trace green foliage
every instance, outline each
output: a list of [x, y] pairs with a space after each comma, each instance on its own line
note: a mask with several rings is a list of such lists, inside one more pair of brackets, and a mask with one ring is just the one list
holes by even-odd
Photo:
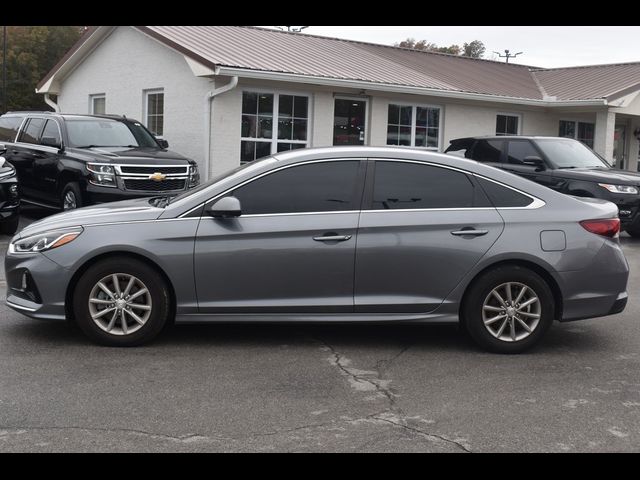
[[482, 58], [484, 54], [485, 50], [484, 44], [480, 40], [475, 40], [469, 43], [464, 43], [462, 48], [461, 46], [455, 44], [448, 47], [439, 47], [437, 44], [422, 40], [417, 41], [413, 38], [407, 38], [407, 39], [394, 44], [395, 46], [419, 50], [428, 51], [458, 55], [476, 58]]
[[[43, 95], [35, 93], [36, 85], [63, 56], [81, 36], [86, 27], [72, 26], [8, 26], [7, 31], [7, 110], [51, 110], [43, 101]], [[0, 65], [2, 61], [2, 38], [0, 29]], [[0, 94], [0, 102], [4, 99]]]

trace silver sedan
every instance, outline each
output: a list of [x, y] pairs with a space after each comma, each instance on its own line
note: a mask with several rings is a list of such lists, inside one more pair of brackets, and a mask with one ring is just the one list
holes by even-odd
[[566, 196], [504, 171], [464, 159], [412, 149], [360, 147], [341, 147], [288, 151], [243, 166], [179, 196], [138, 199], [95, 206], [57, 214], [30, 225], [12, 239], [6, 258], [7, 305], [25, 315], [46, 320], [71, 319], [93, 340], [105, 345], [132, 346], [152, 340], [168, 322], [210, 322], [220, 321], [461, 323], [478, 345], [495, 352], [516, 353], [535, 345], [555, 320], [568, 321], [621, 313], [627, 302], [628, 265], [618, 242], [619, 222], [616, 205], [605, 201]]

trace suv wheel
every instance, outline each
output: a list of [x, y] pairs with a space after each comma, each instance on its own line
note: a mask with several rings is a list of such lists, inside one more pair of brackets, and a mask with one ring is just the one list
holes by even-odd
[[170, 310], [170, 295], [165, 283], [155, 270], [135, 259], [120, 257], [101, 261], [90, 267], [79, 279], [73, 297], [73, 305], [76, 323], [89, 338], [102, 345], [126, 347], [139, 345], [150, 341], [158, 335], [166, 323]]
[[496, 268], [482, 275], [472, 286], [463, 305], [463, 316], [466, 328], [469, 334], [476, 343], [487, 350], [498, 353], [519, 353], [531, 347], [541, 339], [553, 321], [554, 303], [553, 295], [547, 283], [535, 272], [519, 266], [505, 266]]
[[66, 185], [63, 190], [61, 197], [62, 202], [63, 210], [69, 210], [79, 208], [83, 206], [82, 197], [81, 192], [79, 186], [76, 182], [71, 182]]

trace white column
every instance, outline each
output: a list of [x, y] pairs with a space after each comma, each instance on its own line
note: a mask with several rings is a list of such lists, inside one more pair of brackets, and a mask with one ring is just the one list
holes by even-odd
[[311, 98], [313, 105], [312, 113], [313, 117], [312, 126], [311, 141], [309, 146], [316, 147], [333, 146], [333, 131], [334, 99], [331, 92], [316, 92]]
[[613, 155], [614, 133], [616, 114], [605, 110], [606, 111], [597, 112], [596, 119], [595, 133], [594, 146], [594, 150], [605, 158], [611, 163], [613, 160]]
[[634, 117], [630, 123], [628, 134], [629, 140], [628, 165], [628, 170], [636, 172], [638, 163], [638, 155], [640, 144], [639, 140], [636, 137], [633, 132], [637, 129], [640, 129], [640, 117]]

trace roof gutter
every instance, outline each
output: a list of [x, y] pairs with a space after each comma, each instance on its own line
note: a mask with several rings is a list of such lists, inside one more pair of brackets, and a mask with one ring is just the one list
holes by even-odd
[[549, 107], [594, 106], [603, 106], [608, 104], [606, 99], [571, 100], [559, 101], [549, 99], [542, 100], [466, 92], [442, 90], [424, 87], [408, 86], [343, 79], [269, 71], [254, 70], [232, 67], [218, 66], [215, 74], [267, 80], [283, 81], [359, 89], [399, 93], [424, 95], [469, 100], [489, 101], [493, 102], [536, 106]]
[[211, 119], [213, 99], [219, 95], [235, 88], [238, 83], [238, 76], [232, 76], [229, 82], [225, 85], [208, 92], [205, 95], [205, 119], [204, 126], [205, 124], [204, 138], [205, 136], [204, 168], [203, 177], [205, 181], [209, 179], [210, 166], [211, 128]]
[[44, 96], [44, 102], [52, 108], [53, 108], [55, 112], [59, 113], [61, 111], [59, 105], [52, 100], [50, 98], [49, 93], [45, 93]]

